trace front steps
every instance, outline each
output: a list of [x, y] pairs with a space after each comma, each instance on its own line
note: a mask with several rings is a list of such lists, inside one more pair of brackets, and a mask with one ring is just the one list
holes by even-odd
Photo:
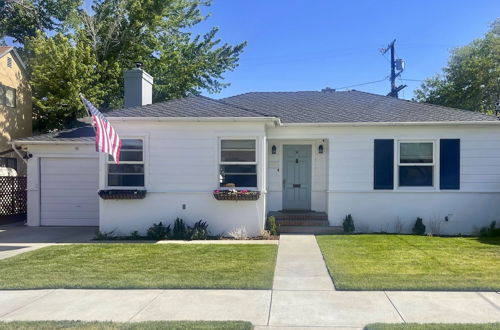
[[326, 212], [315, 212], [311, 211], [303, 212], [296, 212], [288, 211], [286, 212], [269, 212], [268, 216], [274, 216], [279, 227], [279, 233], [296, 233], [319, 234], [330, 234], [343, 233], [343, 228], [336, 226], [330, 226]]

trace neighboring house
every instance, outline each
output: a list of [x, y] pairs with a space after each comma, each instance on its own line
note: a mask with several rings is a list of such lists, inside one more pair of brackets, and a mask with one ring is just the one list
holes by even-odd
[[[0, 46], [0, 176], [16, 174], [22, 175], [26, 175], [26, 166], [14, 151], [9, 143], [13, 140], [24, 137], [31, 136], [32, 132], [32, 110], [31, 93], [28, 84], [25, 65], [14, 48], [7, 46]], [[7, 171], [2, 168], [9, 168], [16, 171]]]
[[[270, 211], [289, 210], [288, 224], [301, 220], [316, 221], [314, 216], [326, 216], [331, 226], [340, 226], [344, 217], [351, 213], [358, 229], [365, 231], [391, 231], [401, 223], [408, 233], [418, 216], [434, 231], [447, 234], [471, 233], [500, 216], [500, 121], [495, 117], [474, 112], [419, 103], [356, 91], [331, 91], [246, 93], [218, 101], [197, 95], [151, 105], [152, 78], [141, 69], [129, 71], [125, 82], [126, 108], [106, 113], [107, 117], [123, 140], [121, 162], [118, 166], [105, 155], [95, 153], [93, 128], [85, 127], [18, 140], [16, 144], [27, 149], [32, 156], [28, 163], [28, 224], [32, 226], [47, 225], [98, 225], [101, 231], [127, 235], [136, 230], [142, 233], [155, 222], [172, 222], [177, 216], [190, 223], [204, 218], [215, 235], [245, 226], [250, 234], [259, 234]], [[216, 201], [212, 191], [231, 188], [261, 191], [260, 199], [252, 201]], [[125, 190], [111, 198], [145, 198], [141, 199], [107, 199], [98, 197], [97, 190], [105, 197], [110, 190]], [[304, 231], [319, 228], [303, 226]]]

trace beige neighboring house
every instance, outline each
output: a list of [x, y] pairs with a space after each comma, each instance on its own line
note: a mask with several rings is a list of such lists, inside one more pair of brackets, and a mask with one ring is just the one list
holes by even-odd
[[[26, 175], [26, 165], [13, 150], [9, 142], [19, 138], [32, 136], [32, 108], [31, 93], [28, 84], [28, 80], [25, 65], [16, 51], [14, 47], [6, 46], [0, 46], [0, 176], [11, 175], [16, 173], [19, 175]], [[2, 168], [8, 168], [16, 170], [14, 171], [4, 169]]]

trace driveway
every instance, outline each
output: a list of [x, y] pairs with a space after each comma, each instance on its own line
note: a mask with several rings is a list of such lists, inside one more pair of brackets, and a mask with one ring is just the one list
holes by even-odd
[[97, 227], [29, 227], [24, 225], [23, 222], [14, 222], [12, 223], [0, 224], [0, 259], [2, 259], [50, 245], [58, 243], [82, 243], [89, 242], [94, 238]]

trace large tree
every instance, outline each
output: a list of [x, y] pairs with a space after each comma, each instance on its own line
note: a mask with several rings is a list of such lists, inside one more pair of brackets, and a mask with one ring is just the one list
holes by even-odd
[[215, 27], [203, 35], [193, 35], [190, 28], [207, 18], [201, 11], [210, 2], [198, 0], [94, 0], [91, 12], [81, 9], [64, 23], [68, 28], [58, 34], [48, 36], [39, 31], [37, 36], [26, 40], [26, 47], [33, 91], [35, 121], [39, 130], [49, 130], [69, 126], [80, 116], [86, 113], [78, 97], [78, 92], [82, 92], [104, 110], [121, 107], [123, 103], [123, 71], [132, 68], [137, 60], [143, 62], [145, 68], [155, 79], [153, 101], [157, 102], [192, 94], [198, 94], [203, 90], [218, 92], [227, 85], [223, 80], [223, 73], [236, 67], [245, 43], [235, 45], [221, 44]]
[[21, 44], [25, 43], [26, 38], [35, 37], [37, 31], [52, 31], [57, 30], [62, 27], [68, 18], [74, 13], [82, 0], [0, 0], [0, 38], [11, 37], [17, 42]]
[[107, 89], [99, 82], [100, 76], [97, 70], [97, 62], [91, 47], [85, 39], [73, 40], [59, 33], [49, 38], [40, 33], [35, 38], [31, 38], [27, 43], [31, 56], [31, 82], [33, 102], [33, 113], [35, 130], [43, 130], [75, 125], [76, 118], [86, 115], [80, 100], [79, 93], [84, 93], [87, 98], [96, 104], [101, 102]]
[[475, 40], [468, 45], [453, 50], [450, 57], [447, 67], [443, 68], [442, 74], [426, 79], [419, 89], [415, 90], [415, 100], [423, 102], [475, 111], [488, 112], [494, 111], [496, 102], [500, 100], [500, 18], [492, 24], [491, 30], [482, 38]]

